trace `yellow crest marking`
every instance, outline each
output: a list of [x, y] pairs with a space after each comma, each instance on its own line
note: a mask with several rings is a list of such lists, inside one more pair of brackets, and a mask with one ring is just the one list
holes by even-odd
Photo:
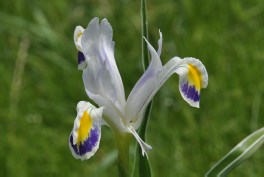
[[188, 64], [189, 71], [188, 72], [188, 81], [190, 81], [195, 87], [198, 91], [201, 89], [201, 83], [202, 75], [200, 71], [199, 71], [197, 67], [190, 64]]
[[90, 116], [86, 110], [83, 114], [81, 119], [80, 120], [80, 126], [78, 130], [78, 134], [77, 145], [80, 145], [80, 143], [85, 141], [89, 136], [89, 132], [90, 132], [92, 125], [92, 120]]
[[77, 37], [78, 38], [82, 36], [84, 34], [82, 32], [78, 32]]

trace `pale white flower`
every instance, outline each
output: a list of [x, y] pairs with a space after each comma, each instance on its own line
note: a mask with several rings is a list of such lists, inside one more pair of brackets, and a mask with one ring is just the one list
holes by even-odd
[[[112, 28], [107, 19], [103, 19], [99, 25], [99, 18], [95, 18], [91, 20], [86, 29], [77, 26], [74, 33], [74, 40], [78, 53], [78, 68], [83, 70], [83, 81], [87, 95], [92, 100], [98, 105], [99, 109], [96, 108], [88, 102], [81, 101], [77, 106], [77, 115], [71, 135], [69, 144], [73, 154], [76, 158], [87, 159], [91, 157], [96, 151], [99, 145], [101, 133], [100, 129], [101, 125], [108, 125], [114, 131], [121, 134], [127, 132], [132, 134], [140, 145], [144, 156], [151, 147], [140, 139], [136, 131], [141, 124], [146, 107], [160, 88], [173, 73], [177, 73], [180, 79], [179, 84], [179, 89], [182, 96], [191, 106], [199, 107], [200, 93], [201, 88], [206, 88], [208, 81], [208, 77], [207, 72], [204, 66], [198, 59], [192, 58], [183, 58], [175, 57], [171, 59], [163, 66], [160, 59], [162, 44], [162, 36], [161, 31], [157, 51], [152, 47], [150, 43], [146, 40], [151, 57], [151, 62], [147, 69], [132, 90], [127, 99], [125, 97], [124, 88], [120, 74], [118, 70], [114, 56], [114, 42], [112, 41], [113, 33]], [[90, 124], [88, 126], [82, 124]], [[93, 130], [97, 132], [93, 134]]]

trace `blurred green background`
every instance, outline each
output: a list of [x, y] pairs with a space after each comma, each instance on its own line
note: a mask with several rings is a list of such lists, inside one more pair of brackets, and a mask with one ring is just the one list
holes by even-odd
[[[93, 17], [97, 16], [101, 19], [106, 17], [110, 22], [114, 30], [115, 52], [116, 61], [122, 76], [127, 95], [142, 74], [141, 51], [140, 1], [124, 0], [56, 0], [52, 1], [44, 0], [1, 0], [0, 5], [0, 46], [1, 50], [0, 79], [1, 84], [0, 89], [0, 176], [7, 177], [42, 177], [117, 176], [117, 168], [115, 162], [115, 143], [110, 129], [105, 126], [102, 130], [102, 138], [99, 150], [91, 160], [82, 162], [73, 158], [68, 147], [68, 137], [71, 131], [76, 114], [75, 110], [77, 102], [81, 100], [88, 100], [81, 78], [82, 72], [77, 70], [77, 53], [73, 41], [73, 32], [76, 25], [86, 26]], [[246, 1], [248, 0], [216, 1], [206, 0], [197, 1], [191, 0], [147, 0], [150, 41], [157, 48], [158, 32], [159, 28], [163, 33], [164, 39], [162, 57], [163, 64], [174, 56], [186, 57], [190, 56], [198, 58], [203, 62], [207, 69], [209, 76], [209, 86], [201, 93], [201, 109], [196, 109], [191, 107], [184, 102], [178, 90], [178, 75], [173, 76], [156, 95], [147, 135], [147, 142], [154, 148], [149, 154], [155, 177], [187, 176], [192, 177], [203, 176], [209, 168], [241, 140], [250, 133], [259, 128], [264, 126], [263, 114], [264, 108], [263, 100], [264, 96], [263, 68], [264, 64], [264, 4], [262, 0]], [[229, 176], [263, 176], [264, 152], [263, 146], [253, 157], [233, 172]], [[131, 152], [135, 145], [133, 141]]]

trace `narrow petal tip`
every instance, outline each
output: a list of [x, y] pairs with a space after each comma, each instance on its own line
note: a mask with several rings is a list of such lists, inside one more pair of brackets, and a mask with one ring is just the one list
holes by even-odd
[[159, 30], [160, 39], [158, 41], [158, 48], [157, 52], [159, 56], [161, 55], [162, 47], [162, 41], [163, 39], [161, 31]]
[[76, 26], [74, 33], [74, 42], [77, 49], [77, 50], [82, 51], [81, 40], [84, 30], [84, 28], [80, 26]]
[[142, 156], [145, 156], [145, 154], [148, 158], [148, 156], [147, 152], [150, 150], [152, 150], [152, 147], [143, 141], [139, 136], [135, 130], [131, 125], [130, 127], [128, 127], [129, 132], [135, 137], [141, 148], [142, 152]]

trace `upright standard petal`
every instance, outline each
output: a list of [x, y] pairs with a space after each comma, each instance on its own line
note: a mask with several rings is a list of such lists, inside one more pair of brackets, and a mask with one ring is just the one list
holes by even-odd
[[106, 64], [100, 65], [100, 61], [97, 59], [91, 59], [89, 63], [83, 72], [83, 80], [86, 92], [90, 99], [91, 99], [98, 105], [104, 107], [104, 119], [108, 125], [109, 125], [114, 129], [118, 129], [122, 131], [126, 131], [126, 128], [124, 126], [124, 114], [122, 105], [121, 105], [117, 102], [113, 102], [116, 98], [117, 93], [115, 89], [113, 89], [114, 87], [114, 83], [112, 82], [112, 78], [110, 77], [109, 72], [106, 67]]
[[74, 122], [74, 126], [69, 138], [69, 146], [72, 153], [75, 158], [78, 159], [84, 160], [88, 159], [95, 154], [95, 153], [99, 147], [100, 140], [101, 136], [101, 132], [102, 116], [103, 108], [96, 108], [91, 104], [88, 102], [80, 101], [77, 105], [77, 116]]
[[[114, 43], [112, 40], [113, 32], [111, 26], [105, 18], [99, 25], [99, 18], [94, 18], [88, 25], [87, 29], [84, 30], [81, 42], [82, 49], [86, 60], [88, 65], [90, 65], [90, 62], [94, 62], [91, 60], [98, 60], [94, 61], [99, 65], [98, 69], [97, 74], [104, 73], [100, 75], [101, 81], [101, 85], [97, 84], [97, 90], [103, 90], [104, 96], [112, 102], [117, 105], [122, 107], [125, 103], [125, 97], [123, 85], [122, 80], [115, 62], [114, 53]], [[101, 88], [107, 85], [112, 87], [105, 88]], [[93, 77], [99, 77], [98, 75]], [[85, 88], [88, 90], [91, 88]], [[99, 106], [104, 106], [103, 104]]]
[[[147, 42], [148, 43], [148, 47], [151, 54], [151, 61], [149, 66], [132, 90], [128, 97], [126, 106], [125, 107], [125, 112], [127, 117], [128, 115], [128, 119], [129, 123], [136, 124], [134, 123], [140, 124], [137, 121], [140, 111], [145, 109], [145, 102], [149, 99], [149, 95], [145, 93], [148, 93], [152, 91], [155, 84], [157, 77], [158, 73], [162, 70], [162, 64], [160, 60], [159, 56], [153, 47]], [[161, 41], [163, 40], [159, 40], [159, 51], [161, 51]], [[135, 125], [136, 129], [140, 125]]]
[[[208, 82], [208, 76], [205, 68], [203, 64], [197, 59], [193, 58], [189, 58], [181, 59], [178, 57], [173, 57], [167, 64], [163, 66], [156, 66], [151, 64], [147, 70], [136, 84], [128, 98], [126, 109], [130, 118], [129, 118], [134, 126], [136, 130], [141, 123], [144, 111], [151, 100], [160, 88], [165, 82], [173, 73], [177, 73], [180, 78], [179, 86], [181, 94], [185, 100], [192, 106], [199, 107], [200, 93], [200, 89], [206, 87]], [[148, 42], [148, 47], [152, 57], [151, 62], [160, 61], [159, 55]], [[151, 74], [147, 71], [156, 71]]]

